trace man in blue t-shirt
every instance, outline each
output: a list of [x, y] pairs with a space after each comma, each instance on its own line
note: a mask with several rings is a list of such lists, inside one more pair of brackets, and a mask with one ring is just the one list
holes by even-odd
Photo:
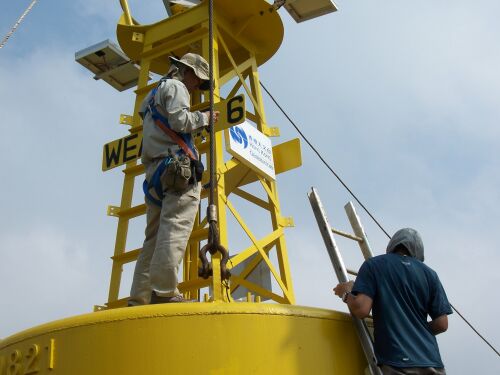
[[[361, 319], [367, 317], [372, 309], [374, 328], [374, 347], [377, 360], [384, 375], [403, 375], [446, 374], [441, 359], [435, 335], [446, 331], [448, 327], [448, 315], [452, 313], [451, 307], [436, 272], [424, 264], [424, 247], [419, 233], [413, 229], [405, 228], [395, 233], [387, 246], [387, 254], [374, 257], [364, 262], [360, 269], [355, 282], [341, 283], [334, 290], [347, 304], [352, 314]], [[427, 322], [427, 315], [431, 320]]]

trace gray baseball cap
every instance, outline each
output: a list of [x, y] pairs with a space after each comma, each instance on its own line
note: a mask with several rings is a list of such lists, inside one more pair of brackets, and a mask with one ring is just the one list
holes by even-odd
[[200, 86], [200, 90], [208, 90], [210, 86], [209, 83], [209, 66], [206, 60], [201, 56], [197, 54], [192, 53], [188, 53], [183, 56], [180, 60], [174, 57], [170, 56], [169, 58], [173, 64], [178, 65], [176, 66], [182, 65], [186, 66], [192, 69], [197, 77], [204, 81]]

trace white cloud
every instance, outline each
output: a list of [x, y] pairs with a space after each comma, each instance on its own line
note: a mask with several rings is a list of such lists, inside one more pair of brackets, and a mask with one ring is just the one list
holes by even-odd
[[0, 236], [0, 246], [2, 257], [0, 271], [4, 294], [2, 298], [5, 303], [2, 307], [0, 321], [0, 337], [5, 337], [18, 331], [39, 324], [73, 315], [92, 311], [93, 304], [99, 304], [103, 299], [105, 291], [100, 286], [100, 281], [107, 278], [97, 272], [99, 268], [90, 256], [90, 243], [82, 243], [68, 237], [58, 229], [45, 224], [31, 228], [18, 227], [16, 231], [2, 232]]

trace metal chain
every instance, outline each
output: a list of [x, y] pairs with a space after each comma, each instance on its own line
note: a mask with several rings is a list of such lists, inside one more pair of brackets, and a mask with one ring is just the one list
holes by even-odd
[[4, 38], [0, 44], [0, 49], [4, 47], [8, 40], [16, 30], [25, 17], [31, 10], [37, 1], [38, 0], [33, 0], [31, 3], [11, 29]]

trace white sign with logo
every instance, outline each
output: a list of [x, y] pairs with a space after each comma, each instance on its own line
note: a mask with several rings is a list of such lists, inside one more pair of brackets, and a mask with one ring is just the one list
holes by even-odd
[[226, 147], [228, 152], [234, 157], [250, 168], [270, 179], [275, 181], [275, 172], [271, 140], [266, 136], [246, 121], [242, 123], [231, 127], [226, 135]]

